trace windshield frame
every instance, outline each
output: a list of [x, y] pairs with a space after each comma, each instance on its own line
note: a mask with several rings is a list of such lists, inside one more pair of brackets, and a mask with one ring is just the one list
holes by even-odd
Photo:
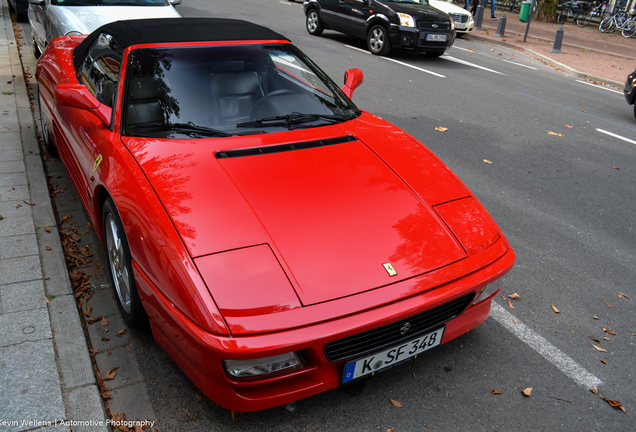
[[[351, 120], [360, 116], [361, 112], [334, 81], [307, 56], [299, 49], [289, 42], [277, 41], [271, 43], [249, 42], [239, 44], [231, 42], [223, 43], [196, 43], [185, 45], [181, 43], [156, 45], [138, 45], [129, 47], [126, 54], [125, 81], [122, 91], [120, 121], [119, 127], [121, 136], [175, 139], [187, 138], [185, 133], [179, 133], [177, 128], [172, 128], [173, 133], [168, 133], [170, 124], [185, 123], [192, 122], [187, 118], [176, 121], [166, 119], [166, 134], [171, 136], [151, 134], [140, 134], [140, 127], [127, 124], [127, 112], [129, 104], [130, 92], [129, 87], [133, 79], [138, 76], [134, 75], [135, 63], [138, 56], [153, 52], [157, 55], [164, 53], [180, 52], [193, 49], [202, 50], [229, 49], [238, 50], [242, 47], [247, 49], [268, 50], [279, 53], [288, 53], [297, 58], [321, 82], [325, 89], [329, 89], [330, 94], [281, 68], [277, 68], [275, 72], [288, 74], [295, 79], [294, 85], [304, 84], [306, 88], [312, 88], [316, 100], [318, 91], [326, 96], [333, 105], [334, 110], [322, 117], [334, 114], [341, 115], [341, 121], [328, 121], [317, 117], [314, 121], [323, 124], [303, 124], [302, 128], [312, 128]], [[290, 124], [285, 127], [281, 126], [277, 130], [266, 127], [241, 128], [242, 130], [236, 130], [230, 135], [250, 135], [277, 132], [298, 129], [298, 124]], [[216, 125], [204, 124], [194, 122], [197, 126], [213, 128], [226, 131]], [[261, 119], [257, 117], [250, 119], [254, 121]], [[231, 129], [239, 129], [235, 124]], [[209, 138], [202, 135], [197, 138]]]

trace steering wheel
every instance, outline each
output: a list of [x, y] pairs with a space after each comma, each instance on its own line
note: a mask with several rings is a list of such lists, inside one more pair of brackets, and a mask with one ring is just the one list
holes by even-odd
[[280, 89], [271, 92], [265, 95], [255, 102], [251, 111], [251, 118], [255, 117], [255, 114], [260, 107], [261, 104], [268, 98], [277, 96], [282, 95], [293, 95], [298, 94], [292, 90], [288, 89]]

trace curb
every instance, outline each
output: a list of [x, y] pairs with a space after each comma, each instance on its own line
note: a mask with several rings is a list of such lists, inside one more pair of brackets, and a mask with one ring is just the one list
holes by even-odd
[[[584, 73], [572, 68], [544, 55], [515, 44], [485, 37], [472, 33], [469, 37], [475, 40], [481, 41], [503, 46], [521, 51], [549, 65], [563, 70], [580, 78], [587, 79], [610, 86], [616, 87], [620, 89], [624, 88], [624, 83]], [[520, 34], [513, 32], [507, 32], [509, 33], [524, 36]], [[587, 48], [579, 47], [591, 51], [597, 51]], [[605, 52], [605, 54], [616, 55], [614, 54]], [[573, 47], [578, 47], [573, 45], [569, 45]]]
[[[45, 232], [45, 227], [49, 227], [52, 232], [58, 228], [41, 157], [40, 147], [36, 135], [38, 130], [35, 124], [25, 76], [30, 75], [28, 68], [23, 64], [17, 47], [27, 41], [17, 41], [14, 33], [13, 26], [6, 2], [2, 0], [2, 12], [10, 54], [10, 66], [14, 76], [13, 83], [18, 121], [28, 182], [28, 188], [31, 199], [36, 205], [32, 207], [32, 215], [38, 248], [41, 271], [44, 278], [44, 291], [47, 297], [47, 315], [50, 327], [55, 360], [57, 366], [65, 415], [54, 420], [64, 423], [56, 423], [55, 427], [64, 426], [69, 427], [74, 431], [109, 431], [106, 413], [95, 378], [83, 328], [71, 285], [59, 235]], [[47, 245], [53, 250], [46, 250]]]

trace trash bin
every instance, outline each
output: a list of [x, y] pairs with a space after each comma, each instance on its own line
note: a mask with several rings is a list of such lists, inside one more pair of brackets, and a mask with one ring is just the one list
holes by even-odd
[[521, 3], [519, 16], [519, 20], [522, 22], [528, 22], [530, 14], [532, 3], [531, 1], [522, 1]]

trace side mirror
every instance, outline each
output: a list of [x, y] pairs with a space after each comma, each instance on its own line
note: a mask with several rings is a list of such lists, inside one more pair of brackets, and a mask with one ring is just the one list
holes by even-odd
[[172, 6], [176, 6], [181, 4], [182, 0], [169, 0], [169, 1]]
[[55, 90], [55, 100], [58, 105], [85, 110], [94, 114], [102, 122], [105, 127], [109, 126], [112, 112], [111, 108], [100, 103], [89, 91], [84, 85], [78, 84], [59, 84]]
[[364, 80], [363, 74], [361, 70], [356, 68], [357, 69], [350, 69], [345, 72], [344, 79], [344, 86], [340, 89], [351, 99], [354, 90], [362, 84]]
[[43, 0], [28, 0], [29, 5], [30, 4], [37, 5], [44, 5], [45, 1]]

